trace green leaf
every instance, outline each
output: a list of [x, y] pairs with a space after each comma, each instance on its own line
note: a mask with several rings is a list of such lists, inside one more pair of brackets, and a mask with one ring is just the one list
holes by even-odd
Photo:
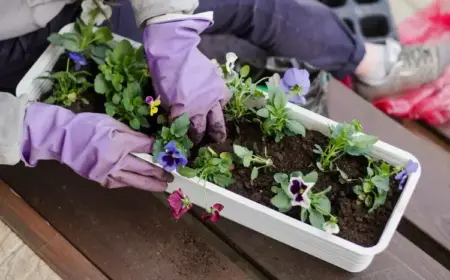
[[134, 106], [131, 103], [131, 101], [129, 97], [125, 96], [124, 96], [122, 100], [122, 103], [124, 107], [128, 112], [132, 112], [134, 110]]
[[104, 74], [101, 73], [97, 75], [94, 82], [94, 88], [97, 93], [104, 94], [107, 92], [109, 87], [104, 75]]
[[166, 139], [168, 143], [169, 139], [170, 141], [172, 137], [171, 137], [172, 135], [169, 128], [165, 127], [163, 127], [161, 131], [161, 136], [165, 141]]
[[245, 157], [242, 159], [242, 163], [244, 167], [250, 167], [251, 163], [251, 157]]
[[153, 162], [156, 163], [157, 163], [157, 159], [159, 154], [164, 151], [164, 145], [165, 147], [163, 140], [159, 139], [157, 139], [154, 144], [153, 147], [152, 156], [153, 154]]
[[353, 191], [355, 194], [359, 196], [360, 195], [364, 193], [363, 190], [363, 189], [361, 185], [357, 185], [353, 186]]
[[112, 98], [112, 102], [117, 105], [118, 104], [120, 104], [121, 98], [121, 96], [117, 94], [114, 94]]
[[316, 166], [317, 166], [319, 170], [324, 171], [324, 169], [321, 163], [320, 162], [316, 162]]
[[375, 197], [372, 208], [371, 209], [370, 208], [368, 212], [371, 213], [375, 210], [380, 206], [384, 205], [385, 202], [387, 197], [387, 192], [384, 192]]
[[149, 114], [149, 110], [148, 105], [140, 105], [137, 110], [137, 113], [140, 115], [145, 116]]
[[279, 110], [284, 108], [285, 107], [287, 103], [287, 99], [285, 93], [281, 90], [280, 90], [275, 93], [273, 104], [275, 108]]
[[294, 133], [298, 135], [306, 136], [306, 130], [304, 126], [299, 122], [294, 120], [288, 120], [286, 125], [289, 130]]
[[243, 78], [247, 77], [249, 75], [250, 71], [250, 67], [247, 65], [243, 66], [240, 70], [240, 77]]
[[285, 209], [291, 207], [291, 199], [283, 192], [278, 192], [271, 200], [271, 204], [279, 209]]
[[139, 130], [141, 125], [139, 119], [135, 118], [133, 119], [129, 122], [129, 123], [131, 127], [132, 128], [136, 130]]
[[312, 208], [310, 208], [309, 211], [309, 220], [312, 226], [322, 230], [323, 228], [323, 223], [324, 225], [325, 220], [322, 214], [316, 210]]
[[371, 192], [372, 190], [372, 184], [368, 182], [364, 182], [363, 185], [363, 192], [366, 193], [366, 194]]
[[140, 123], [141, 126], [145, 128], [149, 128], [150, 126], [150, 125], [146, 117], [139, 115], [136, 117], [139, 119]]
[[366, 206], [367, 208], [368, 206], [368, 208], [372, 206], [374, 202], [373, 196], [372, 195], [368, 195], [365, 199], [364, 202]]
[[233, 150], [234, 152], [239, 158], [244, 159], [246, 157], [251, 157], [252, 155], [254, 153], [245, 147], [237, 145], [233, 145]]
[[274, 179], [277, 183], [282, 184], [288, 182], [289, 182], [289, 176], [287, 174], [281, 173], [277, 173], [274, 175]]
[[255, 180], [258, 176], [259, 174], [259, 169], [255, 167], [252, 169], [251, 176], [251, 181]]
[[197, 176], [197, 170], [187, 167], [185, 167], [179, 166], [177, 170], [179, 174], [187, 178], [193, 178]]
[[316, 204], [314, 205], [321, 209], [317, 211], [322, 212], [324, 212], [321, 214], [329, 214], [331, 211], [331, 204], [329, 200], [326, 196], [325, 196], [315, 203]]
[[339, 172], [341, 177], [346, 181], [350, 180], [349, 179], [348, 175], [338, 167], [336, 166], [337, 171]]
[[56, 98], [52, 96], [49, 97], [43, 102], [49, 104], [54, 104], [56, 102]]
[[113, 38], [113, 36], [111, 30], [107, 27], [99, 27], [94, 34], [94, 39], [95, 39], [97, 44], [102, 44], [112, 40]]
[[359, 147], [365, 147], [370, 146], [374, 144], [378, 141], [378, 138], [376, 136], [364, 135], [359, 135], [354, 137], [353, 137], [352, 141]]
[[221, 174], [214, 174], [213, 177], [213, 181], [218, 185], [225, 188], [232, 184], [233, 182], [232, 178], [229, 177]]
[[384, 177], [376, 175], [377, 176], [375, 176], [371, 178], [371, 182], [376, 186], [379, 192], [382, 191], [389, 191], [389, 179], [388, 177]]
[[306, 222], [306, 221], [308, 218], [308, 209], [305, 208], [301, 208], [301, 220], [302, 222]]
[[264, 118], [268, 118], [269, 116], [269, 110], [266, 108], [262, 108], [260, 109], [255, 113], [259, 116]]
[[211, 165], [219, 165], [221, 163], [221, 159], [217, 158], [212, 158], [207, 162]]
[[142, 99], [143, 98], [139, 96], [135, 96], [132, 102], [132, 103], [134, 106], [138, 106], [144, 103]]
[[112, 54], [112, 58], [115, 63], [116, 64], [120, 64], [123, 60], [125, 56], [133, 56], [135, 51], [131, 44], [128, 40], [123, 40], [119, 42], [115, 47]]
[[105, 110], [108, 115], [112, 117], [116, 114], [117, 110], [116, 106], [112, 103], [108, 102], [106, 103], [105, 104]]
[[316, 183], [318, 179], [318, 173], [316, 172], [312, 172], [304, 176], [302, 177], [304, 178], [302, 178], [304, 182], [309, 183]]
[[167, 123], [167, 119], [165, 115], [161, 114], [160, 113], [157, 117], [157, 123], [159, 124], [163, 124]]
[[271, 188], [271, 192], [277, 194], [281, 189], [280, 188], [276, 186], [272, 186]]
[[61, 35], [57, 33], [53, 33], [46, 39], [52, 44], [58, 46], [62, 46], [63, 42], [63, 39]]
[[190, 123], [190, 120], [188, 114], [183, 114], [183, 115], [177, 118], [172, 124], [170, 128], [172, 134], [178, 137], [181, 137], [185, 135], [188, 131]]

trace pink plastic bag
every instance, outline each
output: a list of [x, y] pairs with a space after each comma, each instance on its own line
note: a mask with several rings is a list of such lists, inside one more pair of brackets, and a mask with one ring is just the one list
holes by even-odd
[[[415, 89], [409, 90], [400, 96], [383, 98], [372, 102], [375, 106], [390, 115], [397, 117], [416, 119], [421, 119], [433, 125], [440, 124], [450, 121], [450, 66], [443, 75], [437, 80], [431, 83]], [[413, 44], [430, 44], [442, 41], [450, 41], [450, 0], [437, 0], [426, 8], [420, 11], [415, 15], [407, 19], [398, 26], [400, 40], [404, 45]]]

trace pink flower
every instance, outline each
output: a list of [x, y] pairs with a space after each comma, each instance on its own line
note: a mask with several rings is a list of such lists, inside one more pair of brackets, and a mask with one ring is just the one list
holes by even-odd
[[220, 216], [219, 212], [223, 210], [224, 206], [222, 204], [216, 203], [203, 215], [202, 214], [202, 219], [204, 222], [208, 220], [209, 220], [215, 223], [216, 222], [219, 220]]
[[168, 200], [170, 206], [172, 210], [172, 216], [177, 220], [191, 209], [193, 205], [192, 204], [187, 196], [183, 193], [181, 189], [180, 189], [173, 192], [169, 195]]

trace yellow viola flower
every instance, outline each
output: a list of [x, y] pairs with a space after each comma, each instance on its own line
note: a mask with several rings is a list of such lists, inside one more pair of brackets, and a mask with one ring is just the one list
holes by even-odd
[[156, 99], [152, 98], [154, 97], [148, 96], [145, 101], [149, 106], [149, 112], [150, 116], [151, 116], [155, 115], [158, 111], [158, 107], [160, 106], [161, 102], [159, 98], [159, 97]]

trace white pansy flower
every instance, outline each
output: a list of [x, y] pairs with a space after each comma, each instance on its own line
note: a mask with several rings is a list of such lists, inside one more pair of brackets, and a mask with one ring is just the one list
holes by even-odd
[[323, 230], [328, 233], [331, 234], [338, 234], [340, 230], [338, 225], [337, 223], [332, 221], [328, 221], [323, 224]]
[[234, 71], [235, 65], [235, 63], [238, 58], [236, 54], [232, 52], [230, 52], [226, 54], [226, 69], [228, 74], [230, 74]]
[[[82, 12], [80, 16], [81, 20], [86, 24], [89, 24], [92, 19], [92, 15], [96, 14], [94, 21], [94, 24], [98, 26], [100, 25], [106, 20], [110, 18], [112, 14], [112, 7], [103, 3], [103, 0], [84, 0], [82, 3]], [[98, 2], [98, 7], [97, 5], [95, 2]]]

